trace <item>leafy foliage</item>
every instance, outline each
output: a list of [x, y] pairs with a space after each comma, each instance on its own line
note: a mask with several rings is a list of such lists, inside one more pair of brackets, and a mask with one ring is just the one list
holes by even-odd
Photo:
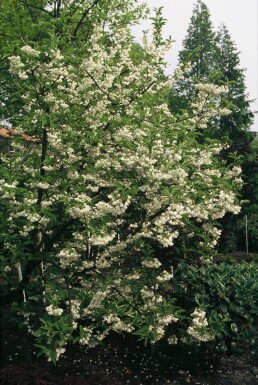
[[196, 302], [206, 310], [209, 323], [213, 328], [216, 337], [216, 341], [221, 352], [241, 353], [247, 346], [252, 353], [257, 353], [258, 345], [257, 321], [258, 319], [258, 271], [256, 262], [250, 263], [244, 262], [240, 264], [224, 262], [220, 264], [207, 267], [197, 267], [186, 265], [182, 265], [182, 270], [180, 270], [177, 283], [178, 291], [184, 287], [186, 299], [191, 302]]
[[[193, 112], [174, 117], [165, 104], [170, 84], [163, 74], [163, 55], [171, 42], [161, 38], [162, 17], [159, 9], [155, 20], [153, 37], [146, 34], [141, 49], [136, 45], [128, 29], [141, 10], [133, 1], [117, 1], [102, 8], [101, 1], [72, 3], [68, 0], [62, 2], [22, 3], [20, 16], [15, 16], [11, 7], [11, 18], [21, 17], [25, 11], [28, 24], [22, 41], [10, 40], [10, 55], [4, 59], [12, 80], [12, 91], [19, 96], [19, 104], [10, 98], [3, 103], [4, 117], [12, 121], [17, 134], [11, 143], [12, 157], [7, 153], [1, 155], [0, 182], [1, 204], [1, 266], [8, 288], [4, 291], [3, 302], [25, 318], [25, 325], [36, 340], [37, 346], [48, 359], [55, 363], [70, 344], [78, 344], [90, 348], [102, 343], [111, 332], [134, 334], [146, 344], [154, 344], [163, 339], [169, 345], [177, 344], [178, 340], [188, 343], [195, 341], [207, 342], [214, 338], [212, 326], [208, 324], [205, 311], [193, 302], [191, 307], [176, 303], [177, 297], [171, 292], [174, 240], [191, 238], [193, 247], [183, 251], [188, 253], [187, 258], [204, 264], [211, 261], [211, 255], [220, 235], [216, 221], [227, 213], [238, 213], [240, 209], [237, 196], [241, 183], [239, 166], [226, 167], [217, 155], [224, 147], [212, 140], [200, 143], [197, 130], [225, 112], [219, 105], [228, 87], [197, 83], [198, 93], [192, 105]], [[25, 148], [22, 139], [23, 132], [38, 140]], [[169, 258], [164, 258], [164, 250], [168, 250]]]

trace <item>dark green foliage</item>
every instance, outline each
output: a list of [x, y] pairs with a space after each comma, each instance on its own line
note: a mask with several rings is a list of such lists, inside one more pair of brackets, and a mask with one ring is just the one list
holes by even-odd
[[169, 103], [171, 110], [175, 114], [183, 110], [189, 110], [191, 101], [193, 100], [196, 95], [194, 84], [202, 81], [206, 81], [210, 82], [210, 79], [216, 70], [216, 54], [218, 50], [208, 8], [202, 1], [198, 0], [194, 8], [187, 34], [183, 42], [183, 48], [179, 54], [179, 66], [189, 62], [191, 63], [191, 70], [186, 74], [184, 79], [180, 79], [175, 82], [171, 90]]
[[187, 35], [183, 42], [183, 50], [179, 54], [179, 62], [182, 63], [189, 61], [192, 63], [192, 68], [188, 75], [191, 78], [204, 80], [205, 79], [209, 79], [210, 74], [214, 69], [214, 58], [217, 53], [217, 48], [215, 40], [215, 35], [210, 18], [210, 14], [207, 6], [202, 1], [198, 0], [193, 12], [188, 30]]
[[244, 70], [240, 66], [239, 53], [225, 25], [222, 24], [217, 34], [214, 32], [208, 8], [201, 0], [198, 0], [194, 9], [186, 37], [183, 42], [183, 48], [179, 54], [179, 67], [183, 66], [189, 61], [191, 65], [191, 69], [185, 73], [184, 77], [176, 80], [170, 94], [169, 104], [172, 112], [176, 114], [180, 111], [184, 110], [191, 111], [190, 105], [197, 92], [195, 85], [200, 82], [207, 83], [213, 83], [217, 85], [227, 85], [229, 89], [229, 93], [224, 96], [223, 105], [232, 111], [230, 115], [219, 117], [210, 124], [209, 126], [202, 134], [204, 138], [214, 138], [228, 144], [229, 148], [224, 152], [223, 157], [230, 163], [232, 163], [232, 153], [236, 156], [244, 156], [250, 152], [250, 144], [254, 138], [254, 134], [249, 131], [250, 126], [252, 122], [253, 115], [250, 109], [250, 102], [246, 93]]
[[[240, 66], [239, 52], [237, 51], [236, 46], [230, 35], [228, 30], [225, 25], [222, 25], [219, 30], [216, 39], [218, 50], [216, 54], [216, 62], [218, 73], [216, 81], [219, 84], [227, 84], [229, 88], [229, 92], [225, 97], [224, 104], [233, 112], [226, 116], [222, 116], [219, 120], [218, 130], [214, 132], [214, 137], [221, 139], [229, 144], [229, 148], [226, 153], [226, 158], [230, 163], [230, 152], [237, 155], [246, 156], [250, 151], [250, 145], [254, 137], [254, 133], [248, 131], [252, 122], [253, 115], [250, 109], [250, 102], [246, 93], [244, 70]], [[241, 163], [244, 164], [245, 160], [242, 159]]]
[[257, 328], [258, 318], [258, 266], [257, 262], [247, 263], [231, 263], [223, 262], [223, 263], [205, 267], [205, 266], [200, 267], [187, 265], [182, 265], [175, 280], [177, 293], [182, 293], [183, 288], [185, 292], [185, 298], [190, 304], [195, 302], [206, 311], [209, 323], [213, 329], [216, 337], [216, 342], [221, 352], [239, 353], [248, 347], [252, 353], [257, 353], [258, 345], [258, 332]]

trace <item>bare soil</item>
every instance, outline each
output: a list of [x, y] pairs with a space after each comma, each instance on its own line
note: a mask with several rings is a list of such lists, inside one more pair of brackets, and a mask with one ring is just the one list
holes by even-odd
[[224, 356], [219, 359], [197, 355], [192, 352], [187, 356], [168, 355], [164, 349], [158, 352], [153, 352], [138, 345], [115, 338], [106, 345], [86, 352], [74, 347], [63, 356], [55, 367], [44, 359], [36, 357], [35, 351], [28, 351], [30, 343], [25, 344], [26, 338], [16, 331], [11, 332], [1, 329], [1, 358], [0, 385], [136, 385], [258, 385], [258, 357], [247, 353], [237, 356]]

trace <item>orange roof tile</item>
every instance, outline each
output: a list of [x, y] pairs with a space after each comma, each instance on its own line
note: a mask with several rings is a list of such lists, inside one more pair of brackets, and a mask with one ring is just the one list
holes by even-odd
[[[11, 138], [15, 135], [20, 135], [12, 128], [0, 128], [0, 136], [4, 137], [5, 138]], [[20, 136], [27, 141], [34, 142], [39, 142], [39, 139], [34, 138], [29, 136], [30, 135], [22, 134]]]

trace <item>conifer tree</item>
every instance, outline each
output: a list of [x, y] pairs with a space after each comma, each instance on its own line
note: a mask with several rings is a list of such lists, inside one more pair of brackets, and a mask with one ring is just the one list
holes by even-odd
[[228, 30], [224, 24], [222, 24], [219, 29], [216, 39], [218, 48], [217, 56], [218, 76], [217, 84], [218, 83], [228, 84], [229, 92], [224, 102], [231, 109], [231, 114], [220, 118], [219, 123], [219, 132], [215, 135], [220, 138], [225, 138], [230, 144], [230, 151], [238, 155], [246, 156], [250, 150], [250, 144], [254, 137], [252, 133], [249, 130], [252, 121], [253, 115], [250, 109], [250, 102], [246, 93], [244, 70], [240, 66], [239, 52], [238, 52], [235, 44], [230, 35]]
[[[179, 53], [179, 66], [178, 70], [179, 74], [178, 79], [174, 84], [174, 86], [170, 94], [170, 108], [175, 113], [184, 109], [190, 109], [190, 104], [196, 95], [196, 91], [195, 84], [201, 81], [210, 82], [216, 69], [217, 46], [214, 32], [208, 7], [200, 0], [198, 0], [193, 10], [193, 12], [187, 32], [187, 34], [183, 42], [183, 48]], [[190, 62], [191, 66], [185, 73], [182, 77], [181, 67]]]
[[214, 33], [209, 11], [207, 6], [200, 0], [198, 0], [194, 9], [190, 24], [188, 28], [187, 35], [183, 42], [183, 49], [179, 54], [179, 62], [183, 63], [191, 58], [192, 67], [187, 76], [197, 79], [210, 79], [210, 74], [214, 69], [215, 60], [217, 49], [215, 38], [215, 33]]
[[[229, 87], [229, 92], [225, 97], [224, 101], [225, 111], [225, 115], [212, 123], [203, 135], [220, 139], [230, 145], [230, 152], [235, 152], [240, 155], [247, 150], [248, 152], [247, 144], [253, 140], [253, 136], [249, 131], [253, 116], [250, 109], [250, 102], [246, 93], [244, 69], [240, 68], [240, 64], [239, 53], [225, 25], [222, 25], [216, 35], [214, 31], [208, 7], [200, 0], [198, 0], [194, 8], [187, 34], [183, 42], [183, 49], [179, 52], [178, 79], [173, 86], [173, 90], [170, 94], [170, 98], [169, 102], [171, 110], [176, 113], [183, 109], [191, 110], [191, 103], [195, 96], [197, 91], [195, 85], [200, 82], [209, 83], [220, 85], [224, 84]], [[182, 67], [188, 67], [183, 76]], [[188, 62], [191, 66], [186, 66]]]

